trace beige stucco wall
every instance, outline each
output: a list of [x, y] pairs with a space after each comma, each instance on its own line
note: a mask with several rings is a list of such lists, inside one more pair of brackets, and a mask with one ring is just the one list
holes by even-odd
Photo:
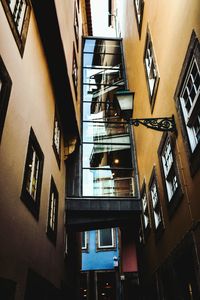
[[[46, 63], [33, 12], [32, 10], [31, 14], [30, 23], [23, 58], [21, 57], [11, 31], [1, 4], [0, 5], [0, 18], [1, 22], [0, 31], [0, 53], [12, 80], [12, 86], [4, 128], [0, 148], [0, 201], [1, 205], [0, 214], [1, 223], [0, 236], [1, 241], [0, 258], [0, 276], [17, 282], [16, 299], [23, 299], [23, 296], [28, 268], [32, 268], [42, 276], [52, 282], [56, 287], [60, 287], [60, 283], [63, 276], [64, 242], [64, 231], [65, 167], [63, 156], [63, 140], [62, 143], [62, 152], [61, 166], [59, 170], [53, 150], [52, 144], [54, 117], [54, 97]], [[44, 155], [44, 164], [40, 206], [39, 220], [37, 222], [20, 199], [24, 168], [30, 129], [31, 125], [35, 133]], [[46, 232], [50, 183], [51, 174], [53, 176], [59, 193], [58, 217], [57, 240], [56, 247], [47, 239]]]
[[[141, 126], [134, 129], [136, 141], [137, 154], [140, 182], [141, 187], [144, 178], [148, 186], [150, 177], [154, 164], [157, 173], [165, 226], [165, 231], [160, 242], [156, 244], [151, 230], [151, 238], [145, 248], [148, 254], [152, 255], [149, 263], [151, 271], [154, 271], [180, 241], [185, 233], [191, 228], [192, 222], [200, 219], [200, 208], [199, 204], [200, 192], [199, 186], [200, 178], [199, 170], [192, 179], [189, 169], [189, 165], [183, 138], [180, 127], [179, 118], [175, 107], [174, 94], [193, 28], [200, 39], [200, 9], [199, 0], [178, 0], [160, 1], [156, 0], [144, 1], [144, 13], [143, 17], [141, 38], [139, 38], [135, 16], [133, 1], [129, 0], [123, 0], [123, 10], [118, 10], [124, 45], [124, 50], [127, 76], [129, 89], [135, 92], [134, 113], [135, 118], [170, 116], [174, 113], [178, 132], [176, 140], [176, 150], [184, 195], [181, 203], [178, 208], [174, 217], [169, 219], [161, 178], [157, 150], [161, 140], [162, 134]], [[146, 37], [147, 25], [149, 26], [158, 68], [160, 79], [153, 114], [151, 112], [143, 62], [143, 57]]]

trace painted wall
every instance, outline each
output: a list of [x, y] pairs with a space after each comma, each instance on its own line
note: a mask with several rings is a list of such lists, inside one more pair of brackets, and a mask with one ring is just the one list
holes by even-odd
[[82, 271], [93, 270], [99, 270], [114, 269], [113, 261], [113, 257], [116, 256], [119, 258], [119, 251], [118, 247], [119, 247], [118, 235], [115, 236], [117, 236], [116, 241], [116, 249], [114, 250], [97, 251], [96, 248], [96, 232], [95, 230], [89, 232], [88, 248], [88, 252], [83, 252], [82, 255]]
[[[64, 220], [65, 208], [65, 178], [66, 170], [64, 158], [64, 142], [62, 138], [61, 153], [61, 165], [59, 169], [52, 146], [55, 108], [55, 101], [53, 88], [35, 17], [32, 9], [23, 59], [21, 57], [1, 3], [0, 4], [0, 54], [12, 81], [12, 86], [0, 147], [0, 201], [1, 205], [0, 214], [1, 221], [0, 236], [1, 241], [0, 258], [0, 276], [17, 282], [15, 300], [24, 299], [25, 289], [28, 269], [31, 268], [59, 289], [64, 278], [65, 228]], [[44, 163], [40, 204], [39, 220], [37, 221], [20, 199], [29, 134], [31, 126], [44, 154]], [[59, 193], [57, 239], [56, 247], [46, 236], [47, 225], [49, 195], [51, 174], [52, 175]], [[66, 59], [69, 66], [70, 76], [72, 71], [72, 46], [75, 39], [73, 26], [74, 16], [74, 1], [71, 0], [66, 10], [67, 16], [65, 24], [67, 41], [70, 47], [67, 51]], [[81, 29], [81, 18], [79, 14]]]
[[[159, 242], [155, 244], [155, 235], [153, 231], [153, 226], [146, 244], [144, 250], [148, 263], [148, 268], [152, 272], [157, 268], [182, 239], [185, 234], [192, 226], [192, 221], [200, 219], [200, 208], [199, 204], [200, 192], [199, 186], [200, 178], [200, 171], [196, 172], [195, 176], [191, 176], [188, 163], [187, 151], [181, 130], [180, 122], [174, 99], [174, 95], [185, 56], [193, 29], [200, 39], [200, 9], [199, 0], [189, 1], [185, 0], [169, 1], [160, 1], [156, 0], [148, 1], [144, 1], [144, 12], [142, 26], [141, 37], [139, 36], [136, 21], [133, 1], [129, 0], [122, 1], [118, 1], [118, 10], [124, 46], [124, 51], [128, 84], [130, 90], [135, 92], [134, 105], [134, 117], [137, 118], [168, 116], [174, 114], [178, 133], [176, 137], [176, 154], [183, 191], [183, 198], [176, 212], [172, 218], [169, 217], [167, 205], [165, 198], [157, 151], [163, 134], [140, 126], [134, 129], [136, 144], [140, 184], [141, 187], [144, 178], [148, 188], [148, 185], [153, 166], [155, 165], [158, 182], [165, 229]], [[152, 114], [150, 106], [143, 62], [143, 58], [146, 38], [147, 26], [149, 27], [153, 44], [160, 80], [156, 97], [154, 109]]]
[[121, 233], [121, 260], [122, 262], [121, 267], [122, 273], [129, 272], [138, 272], [138, 263], [137, 258], [136, 243], [134, 239], [133, 240], [132, 231], [130, 230], [122, 230]]

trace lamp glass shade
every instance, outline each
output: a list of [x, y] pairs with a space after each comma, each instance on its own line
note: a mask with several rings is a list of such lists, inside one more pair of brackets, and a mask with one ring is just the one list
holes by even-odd
[[122, 90], [124, 91], [119, 91], [115, 93], [116, 96], [121, 110], [122, 112], [125, 111], [131, 111], [132, 113], [133, 109], [133, 105], [134, 93], [129, 91], [130, 90]]

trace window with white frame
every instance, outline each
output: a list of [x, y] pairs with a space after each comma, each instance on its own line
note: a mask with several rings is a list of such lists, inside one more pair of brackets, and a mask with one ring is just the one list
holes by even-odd
[[56, 158], [59, 168], [60, 167], [61, 153], [61, 130], [60, 123], [58, 119], [57, 113], [55, 113], [54, 122], [53, 140], [53, 148]]
[[5, 12], [12, 31], [18, 47], [21, 55], [23, 55], [24, 48], [28, 29], [28, 25], [30, 17], [31, 6], [29, 0], [1, 0]]
[[187, 71], [186, 78], [182, 90], [180, 94], [180, 101], [182, 109], [184, 120], [186, 127], [190, 145], [192, 153], [194, 152], [196, 147], [200, 142], [200, 67], [197, 62], [197, 58], [193, 55], [189, 66]]
[[151, 186], [150, 192], [151, 194], [152, 203], [153, 209], [153, 213], [155, 225], [156, 230], [161, 222], [161, 214], [159, 204], [158, 193], [157, 189], [156, 182], [154, 181]]
[[146, 190], [146, 186], [144, 182], [143, 185], [141, 193], [141, 197], [143, 212], [143, 223], [144, 231], [146, 231], [150, 226], [149, 212], [148, 201]]
[[81, 247], [83, 251], [89, 250], [88, 249], [88, 233], [89, 232], [85, 231], [81, 233], [81, 244], [82, 246]]
[[153, 111], [153, 108], [155, 100], [157, 90], [159, 81], [159, 76], [157, 67], [156, 63], [155, 58], [151, 36], [148, 28], [147, 30], [146, 43], [145, 47], [144, 56], [144, 62], [145, 72], [146, 76], [150, 102], [151, 108]]
[[157, 230], [159, 231], [163, 229], [163, 224], [161, 208], [158, 188], [156, 176], [155, 167], [154, 167], [152, 172], [149, 184], [149, 189], [151, 200], [153, 216], [155, 228], [156, 232]]
[[180, 114], [183, 125], [182, 130], [186, 143], [185, 143], [188, 149], [187, 153], [189, 158], [191, 173], [193, 174], [199, 169], [200, 165], [200, 100], [200, 41], [193, 30], [191, 37], [178, 82], [175, 94], [175, 99], [177, 103], [177, 107]]
[[21, 34], [23, 23], [27, 6], [27, 4], [26, 0], [8, 0], [9, 5], [13, 18], [14, 22], [19, 33], [20, 34]]
[[170, 214], [173, 213], [174, 209], [175, 209], [180, 201], [182, 194], [183, 194], [181, 186], [180, 178], [177, 165], [178, 163], [175, 154], [175, 136], [172, 136], [174, 135], [168, 133], [164, 133], [161, 140], [158, 151], [159, 160], [160, 162], [161, 172], [164, 188], [167, 204]]
[[144, 1], [145, 0], [134, 0], [134, 4], [136, 17], [137, 24], [139, 35], [141, 34], [142, 21], [143, 17]]
[[101, 229], [97, 231], [97, 248], [99, 249], [114, 248], [116, 243], [115, 240], [115, 232], [114, 228], [107, 228], [105, 229]]
[[58, 208], [58, 193], [53, 177], [51, 177], [50, 193], [49, 198], [48, 218], [47, 229], [47, 235], [52, 242], [55, 243], [56, 243], [57, 230], [57, 226]]
[[40, 198], [42, 179], [43, 166], [44, 156], [35, 135], [31, 127], [28, 147], [26, 161], [25, 166], [23, 183], [21, 195], [21, 199], [30, 210], [35, 217], [36, 218], [40, 217], [39, 216], [39, 210]]
[[178, 183], [176, 174], [175, 170], [175, 166], [173, 157], [171, 144], [169, 139], [167, 139], [166, 143], [163, 149], [162, 155], [161, 156], [162, 160], [162, 164], [165, 178], [166, 189], [167, 191], [168, 201], [171, 201], [172, 198], [178, 188]]

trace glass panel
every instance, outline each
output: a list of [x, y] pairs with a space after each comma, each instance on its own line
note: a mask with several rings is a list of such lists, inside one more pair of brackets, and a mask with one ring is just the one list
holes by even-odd
[[100, 84], [98, 83], [107, 84], [111, 84], [116, 83], [120, 80], [122, 79], [122, 74], [121, 65], [117, 65], [113, 67], [107, 67], [99, 68], [101, 67], [95, 68], [84, 68], [83, 71], [83, 83], [94, 84]]
[[[113, 106], [112, 103], [107, 102], [103, 102], [99, 100], [99, 101], [84, 102], [83, 105], [83, 119], [84, 121], [99, 120], [99, 119], [102, 121], [108, 120], [108, 117], [106, 116], [106, 112], [107, 110], [107, 114], [109, 110], [109, 114], [115, 118], [117, 122], [116, 115], [117, 115], [116, 110]], [[97, 101], [97, 98], [96, 99]], [[114, 122], [114, 119], [113, 120]]]
[[83, 54], [83, 124], [83, 136], [82, 156], [83, 168], [82, 181], [83, 191], [83, 196], [96, 196], [131, 197], [135, 195], [132, 159], [130, 141], [130, 134], [128, 124], [123, 123], [119, 113], [114, 94], [118, 89], [125, 89], [124, 73], [122, 64], [121, 47], [121, 42], [112, 40], [90, 40], [85, 40], [84, 47], [84, 51], [94, 53], [87, 53]]
[[132, 168], [132, 164], [131, 153], [130, 145], [114, 145], [110, 144], [104, 145], [84, 144], [83, 147], [83, 167], [91, 167], [95, 168], [99, 167], [108, 168]]
[[99, 230], [99, 246], [102, 247], [106, 247], [113, 246], [112, 233], [112, 229], [110, 228], [105, 228], [107, 229], [103, 229]]
[[115, 54], [121, 53], [121, 45], [120, 41], [114, 40], [103, 40], [97, 39], [99, 40], [87, 39], [89, 40], [84, 40], [84, 43], [83, 52], [102, 52], [113, 53], [117, 53]]
[[[128, 130], [128, 124], [123, 123], [119, 123], [89, 122], [83, 122], [83, 141], [86, 142], [104, 143], [105, 144], [110, 143], [110, 144], [114, 143], [119, 144], [123, 144], [127, 143], [130, 144], [130, 138]], [[98, 116], [101, 116], [100, 112]]]
[[106, 169], [83, 169], [83, 196], [89, 196], [122, 197], [130, 197], [135, 196], [134, 181], [131, 170], [113, 170], [104, 168]]
[[116, 54], [98, 53], [85, 53], [83, 56], [83, 67], [86, 67], [97, 66], [98, 68], [102, 66], [118, 66], [120, 65], [122, 60], [121, 55]]
[[82, 249], [86, 249], [86, 232], [82, 232]]
[[110, 92], [116, 92], [117, 90], [117, 88], [123, 89], [125, 84], [123, 79], [122, 79], [117, 82], [113, 84], [109, 85], [92, 84], [92, 85], [87, 84], [83, 84], [83, 100], [85, 101], [89, 101], [93, 98], [94, 99], [99, 99], [97, 98], [102, 97], [106, 98], [107, 94]]

